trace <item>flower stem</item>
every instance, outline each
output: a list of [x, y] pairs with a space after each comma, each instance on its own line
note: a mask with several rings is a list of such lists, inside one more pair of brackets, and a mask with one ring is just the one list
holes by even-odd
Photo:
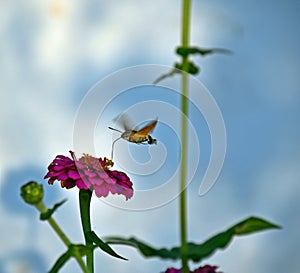
[[[88, 190], [80, 190], [79, 193], [79, 198], [80, 210], [82, 226], [86, 244], [87, 248], [93, 246], [93, 242], [89, 240], [89, 239], [87, 235], [91, 231], [90, 210], [90, 203], [92, 195], [92, 191]], [[86, 260], [88, 269], [90, 273], [94, 273], [94, 254], [92, 250], [89, 254], [87, 254]]]
[[[72, 243], [61, 229], [54, 219], [51, 217], [47, 219], [47, 220], [50, 225], [59, 237], [68, 248], [70, 247]], [[74, 256], [80, 267], [84, 273], [89, 273], [89, 272], [84, 262], [81, 257], [81, 256], [75, 254]], [[40, 202], [34, 205], [41, 213], [43, 213], [47, 211], [47, 208], [43, 202], [43, 201]]]
[[[65, 234], [60, 228], [56, 222], [52, 217], [51, 217], [47, 219], [47, 220], [50, 225], [56, 233], [67, 247], [69, 247], [71, 244], [70, 240], [69, 240]], [[43, 202], [39, 202], [39, 203], [35, 205], [38, 210], [42, 213], [47, 211], [47, 209]]]
[[[188, 73], [183, 71], [188, 71], [188, 67], [189, 63], [188, 56], [182, 56], [182, 65], [183, 69], [182, 78], [182, 83], [181, 87], [182, 89], [181, 104], [182, 116], [181, 125], [182, 129], [181, 133], [182, 149], [182, 153], [180, 175], [180, 225], [181, 247], [181, 253], [182, 273], [188, 273], [187, 246], [187, 213], [186, 202], [187, 204], [186, 195], [186, 187], [187, 165], [187, 143], [188, 133], [187, 128], [188, 104]], [[190, 18], [191, 0], [183, 0], [182, 5], [182, 24], [181, 39], [182, 47], [189, 47]]]

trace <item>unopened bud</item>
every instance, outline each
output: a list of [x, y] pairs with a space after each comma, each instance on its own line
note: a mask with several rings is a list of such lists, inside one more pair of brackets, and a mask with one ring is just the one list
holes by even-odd
[[31, 181], [21, 187], [21, 196], [26, 203], [34, 205], [39, 203], [43, 198], [43, 185], [38, 183], [34, 181]]

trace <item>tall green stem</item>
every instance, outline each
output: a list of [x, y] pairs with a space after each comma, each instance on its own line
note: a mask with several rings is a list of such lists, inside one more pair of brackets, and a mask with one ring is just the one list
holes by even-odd
[[[92, 231], [91, 230], [90, 211], [90, 203], [92, 195], [92, 191], [88, 190], [80, 190], [79, 193], [79, 201], [81, 218], [82, 226], [86, 244], [87, 248], [93, 246], [93, 242], [88, 238], [87, 234]], [[88, 269], [90, 273], [94, 273], [94, 255], [92, 250], [89, 254], [87, 254], [86, 260]]]
[[[187, 127], [188, 107], [188, 72], [182, 72], [182, 83], [181, 87], [182, 91], [181, 102], [181, 108], [183, 115], [182, 114], [181, 126], [182, 156], [181, 161], [180, 184], [180, 225], [181, 247], [182, 273], [188, 273], [187, 248], [187, 213], [186, 202], [187, 204], [186, 195], [186, 188], [187, 166], [187, 142], [188, 134]], [[182, 47], [189, 47], [190, 24], [190, 20], [191, 0], [183, 0], [182, 13], [182, 26], [181, 39]], [[184, 71], [188, 71], [188, 67], [189, 63], [188, 56], [183, 56], [182, 61], [183, 71]]]

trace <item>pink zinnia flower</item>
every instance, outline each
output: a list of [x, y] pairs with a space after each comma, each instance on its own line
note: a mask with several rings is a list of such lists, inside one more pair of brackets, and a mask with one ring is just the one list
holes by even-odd
[[181, 273], [181, 269], [172, 268], [168, 268], [165, 273]]
[[222, 272], [218, 272], [216, 271], [218, 267], [216, 266], [204, 265], [206, 266], [200, 267], [199, 268], [194, 270], [194, 273], [220, 273]]
[[[218, 272], [215, 270], [219, 267], [215, 266], [212, 266], [206, 265], [202, 267], [198, 267], [200, 268], [193, 270], [195, 271], [189, 271], [192, 273], [220, 273], [222, 272]], [[166, 273], [180, 273], [182, 272], [181, 269], [172, 268], [168, 268], [165, 272]]]
[[55, 180], [60, 181], [61, 187], [69, 189], [76, 186], [80, 189], [86, 189], [94, 190], [97, 197], [106, 197], [110, 192], [113, 194], [123, 194], [128, 199], [133, 196], [133, 192], [132, 183], [127, 175], [123, 172], [109, 169], [114, 165], [112, 161], [106, 158], [96, 158], [86, 154], [77, 160], [73, 152], [71, 150], [70, 152], [73, 159], [62, 155], [57, 155], [48, 168], [48, 172], [44, 178], [49, 178], [48, 184], [53, 184]]

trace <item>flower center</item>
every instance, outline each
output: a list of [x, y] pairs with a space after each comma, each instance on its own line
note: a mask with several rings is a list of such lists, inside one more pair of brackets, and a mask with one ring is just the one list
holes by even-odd
[[104, 163], [105, 163], [104, 167], [107, 171], [110, 167], [113, 167], [114, 163], [113, 161], [105, 157], [104, 158]]

